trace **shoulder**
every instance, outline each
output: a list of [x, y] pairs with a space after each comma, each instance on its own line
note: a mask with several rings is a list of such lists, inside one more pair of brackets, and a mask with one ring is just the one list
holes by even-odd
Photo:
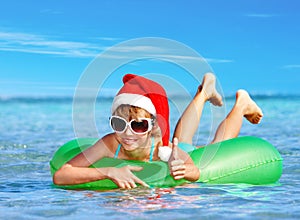
[[111, 152], [113, 152], [114, 153], [117, 148], [119, 144], [119, 143], [116, 138], [114, 133], [109, 133], [111, 134], [108, 134], [103, 137], [96, 142], [93, 147], [105, 153], [106, 156], [111, 156]]
[[108, 134], [104, 136], [100, 139], [98, 140], [96, 144], [99, 143], [109, 145], [114, 145], [119, 144], [118, 140], [116, 138], [115, 133], [111, 133], [109, 134]]
[[114, 155], [115, 149], [117, 148], [118, 144], [117, 140], [116, 139], [113, 134], [108, 134], [99, 140], [93, 145], [87, 149], [83, 152], [82, 152], [68, 162], [69, 165], [76, 166], [87, 167], [104, 157], [113, 157]]

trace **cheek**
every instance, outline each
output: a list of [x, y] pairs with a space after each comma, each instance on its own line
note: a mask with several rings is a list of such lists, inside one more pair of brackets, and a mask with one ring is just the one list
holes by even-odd
[[139, 136], [138, 138], [140, 141], [144, 141], [148, 139], [147, 135], [142, 135], [144, 136]]
[[150, 135], [146, 134], [145, 135], [141, 135], [143, 136], [139, 135], [138, 142], [141, 144], [149, 143], [148, 142], [150, 138]]

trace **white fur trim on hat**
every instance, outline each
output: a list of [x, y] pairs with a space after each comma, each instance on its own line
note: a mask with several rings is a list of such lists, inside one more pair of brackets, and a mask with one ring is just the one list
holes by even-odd
[[114, 98], [111, 111], [112, 111], [112, 114], [120, 105], [125, 104], [126, 104], [142, 108], [148, 111], [150, 114], [155, 115], [156, 115], [156, 112], [155, 107], [152, 102], [151, 99], [145, 96], [137, 94], [127, 93], [123, 93], [118, 95]]

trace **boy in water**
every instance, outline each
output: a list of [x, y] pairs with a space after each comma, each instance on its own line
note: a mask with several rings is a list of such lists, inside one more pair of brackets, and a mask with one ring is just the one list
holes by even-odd
[[[161, 160], [169, 163], [170, 172], [174, 179], [185, 179], [189, 181], [197, 181], [200, 176], [200, 172], [187, 153], [180, 149], [178, 142], [183, 142], [187, 144], [192, 144], [192, 139], [200, 121], [204, 104], [208, 101], [217, 106], [222, 106], [222, 98], [215, 88], [215, 76], [210, 73], [204, 75], [202, 83], [199, 87], [195, 96], [179, 120], [174, 133], [173, 143], [169, 142], [170, 135], [169, 120], [169, 109], [167, 96], [164, 89], [157, 83], [153, 81], [137, 75], [129, 74], [125, 75], [123, 79], [124, 84], [114, 99], [112, 106], [112, 115], [110, 119], [110, 124], [114, 132], [104, 136], [91, 147], [78, 155], [60, 168], [53, 176], [53, 182], [58, 185], [76, 184], [94, 181], [104, 179], [110, 179], [120, 188], [128, 189], [135, 188], [138, 184], [148, 187], [146, 183], [133, 174], [133, 171], [139, 171], [143, 168], [136, 166], [126, 166], [119, 168], [115, 167], [89, 168], [89, 166], [104, 157], [116, 158], [128, 160], [151, 161]], [[244, 90], [239, 90], [236, 94], [236, 101], [234, 106], [231, 111], [220, 125], [217, 130], [213, 143], [233, 138], [238, 136], [242, 123], [244, 117], [252, 123], [255, 124], [259, 123], [263, 115], [261, 110]]]

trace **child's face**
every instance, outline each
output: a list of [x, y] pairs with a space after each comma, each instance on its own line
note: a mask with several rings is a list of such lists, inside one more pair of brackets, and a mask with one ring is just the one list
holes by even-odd
[[[139, 148], [143, 148], [148, 146], [147, 145], [151, 142], [149, 142], [150, 138], [150, 131], [146, 133], [140, 134], [134, 132], [127, 126], [124, 132], [120, 132], [120, 133], [116, 132], [116, 136], [118, 140], [126, 151], [133, 151]], [[148, 112], [142, 109], [134, 107], [126, 106], [121, 107], [123, 108], [118, 109], [114, 114], [122, 118], [129, 122], [132, 120], [141, 121], [138, 119], [145, 118], [150, 118], [151, 116]]]
[[147, 145], [149, 142], [150, 137], [149, 133], [143, 134], [139, 134], [133, 133], [129, 127], [127, 127], [125, 131], [122, 133], [116, 133], [116, 136], [118, 140], [121, 144], [123, 148], [127, 151], [133, 151], [139, 148], [143, 148], [148, 146]]

